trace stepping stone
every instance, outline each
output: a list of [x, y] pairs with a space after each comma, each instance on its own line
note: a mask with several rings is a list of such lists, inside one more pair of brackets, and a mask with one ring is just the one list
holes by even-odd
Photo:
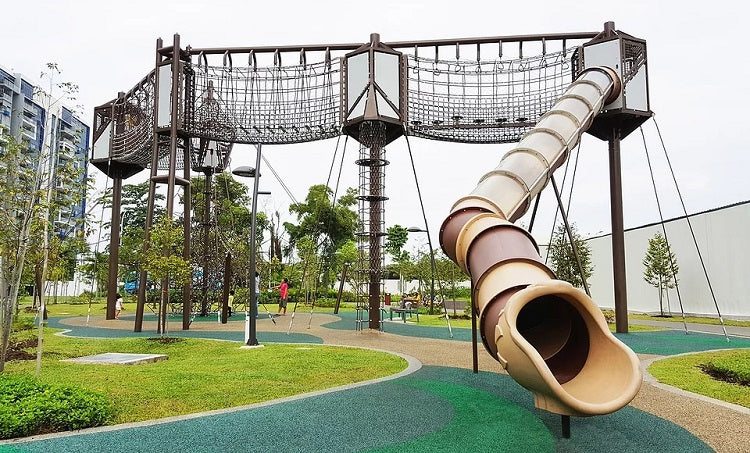
[[105, 353], [94, 355], [63, 360], [67, 362], [71, 362], [89, 364], [122, 364], [127, 365], [143, 363], [153, 363], [162, 360], [168, 359], [168, 356], [163, 354], [147, 354], [125, 353]]

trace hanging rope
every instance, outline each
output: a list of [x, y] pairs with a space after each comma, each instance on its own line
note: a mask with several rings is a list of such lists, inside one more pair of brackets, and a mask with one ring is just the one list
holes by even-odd
[[335, 164], [337, 154], [341, 136], [339, 135], [337, 138], [333, 156], [331, 164], [326, 182], [326, 186], [329, 186], [330, 181]]
[[335, 204], [340, 183], [340, 179], [342, 174], [342, 170], [345, 157], [346, 147], [347, 149], [348, 140], [349, 136], [347, 135], [345, 138], [342, 154], [340, 162], [339, 171], [337, 179], [333, 197], [334, 202]]
[[706, 279], [710, 293], [716, 309], [726, 340], [729, 341], [729, 339], [714, 291], [699, 247], [698, 246], [697, 240], [685, 206], [684, 201], [675, 176], [674, 171], [665, 146], [664, 141], [657, 122], [655, 116], [653, 116], [654, 122], [670, 171], [670, 173], [674, 182], [683, 211], [686, 220], [690, 230], [693, 241], [697, 251], [704, 275]]
[[278, 182], [294, 204], [298, 204], [298, 202], [289, 189], [280, 177], [268, 160], [264, 154], [262, 158]]
[[643, 143], [648, 166], [651, 178], [652, 186], [659, 214], [660, 223], [667, 245], [668, 255], [670, 263], [670, 268], [674, 280], [678, 298], [685, 333], [687, 334], [688, 330], [682, 301], [675, 269], [673, 263], [671, 250], [661, 207], [651, 162], [645, 137], [642, 127], [638, 127], [641, 133]]
[[[345, 154], [346, 146], [348, 139], [348, 135], [345, 140], [344, 147], [342, 151], [338, 174], [336, 180], [336, 184], [331, 203], [331, 209], [334, 210], [335, 208], [339, 186]], [[326, 240], [333, 246], [333, 241], [331, 237], [331, 222], [333, 219], [329, 217], [326, 227], [327, 233], [320, 244], [316, 244], [316, 249], [325, 244]], [[340, 137], [337, 140], [335, 149], [327, 181], [326, 182], [326, 187], [328, 188], [335, 163], [339, 145]], [[321, 260], [318, 260], [317, 275], [316, 275], [314, 295], [317, 296], [320, 270], [323, 264]], [[310, 329], [311, 325], [312, 317], [317, 297], [314, 297], [311, 305], [311, 309], [307, 328]]]
[[[427, 219], [420, 187], [417, 175], [412, 152], [408, 135], [404, 134], [406, 141], [411, 164], [418, 196], [425, 227], [425, 231], [428, 236], [428, 241], [431, 243], [429, 227]], [[447, 310], [443, 310], [451, 338], [453, 337], [452, 331]], [[437, 273], [436, 267], [434, 261], [434, 251], [431, 246], [431, 261], [433, 274]], [[438, 277], [439, 294], [443, 294], [442, 283]], [[431, 300], [431, 304], [434, 304], [434, 300]]]
[[[560, 206], [558, 205], [553, 218], [553, 222], [548, 243], [548, 252], [546, 253], [545, 260], [544, 264], [547, 265], [550, 253], [549, 252], [549, 247], [551, 247], [557, 221], [557, 218], [560, 211]], [[567, 178], [569, 167], [570, 159], [566, 159], [566, 163], [565, 168], [563, 175], [563, 180], [560, 186], [561, 193], [564, 190]], [[580, 154], [580, 149], [582, 140], [582, 136], [576, 148], [576, 159], [574, 165], [573, 172], [577, 172], [578, 158]], [[570, 192], [572, 195], [572, 187]], [[569, 203], [568, 208], [569, 210]]]

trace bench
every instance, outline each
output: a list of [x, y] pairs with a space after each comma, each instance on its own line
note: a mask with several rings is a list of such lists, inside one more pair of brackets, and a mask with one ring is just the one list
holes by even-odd
[[390, 320], [393, 321], [393, 312], [398, 313], [398, 317], [399, 315], [405, 324], [406, 321], [406, 315], [413, 316], [411, 315], [415, 313], [417, 322], [419, 322], [419, 312], [418, 312], [420, 303], [417, 299], [407, 298], [402, 298], [398, 307], [391, 306], [389, 311], [390, 313]]

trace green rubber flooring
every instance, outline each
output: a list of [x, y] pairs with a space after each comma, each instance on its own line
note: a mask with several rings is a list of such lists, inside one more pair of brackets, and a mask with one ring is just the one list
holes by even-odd
[[681, 427], [629, 406], [611, 415], [571, 419], [571, 439], [562, 439], [558, 416], [535, 409], [530, 394], [507, 376], [484, 372], [474, 375], [470, 370], [426, 366], [412, 375], [363, 387], [262, 407], [180, 421], [30, 442], [1, 447], [2, 451], [25, 452], [84, 452], [107, 451], [148, 452], [214, 452], [225, 451], [280, 452], [345, 452], [366, 451], [389, 452], [601, 452], [610, 451], [638, 453], [648, 451], [664, 453], [712, 451], [708, 447]]

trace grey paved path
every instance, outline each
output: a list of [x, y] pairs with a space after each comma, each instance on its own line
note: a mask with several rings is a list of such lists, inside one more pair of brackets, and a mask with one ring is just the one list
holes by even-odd
[[[676, 330], [685, 331], [685, 326], [679, 316], [674, 316], [671, 321], [651, 320], [643, 320], [639, 319], [631, 321], [631, 324], [637, 324], [651, 326], [664, 327]], [[687, 323], [687, 332], [708, 333], [723, 335], [722, 325], [691, 323]], [[750, 327], [724, 326], [728, 335], [737, 337], [750, 338]]]

